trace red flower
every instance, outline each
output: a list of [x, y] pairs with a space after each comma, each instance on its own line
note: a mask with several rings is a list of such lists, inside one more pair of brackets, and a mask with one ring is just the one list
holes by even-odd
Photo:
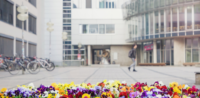
[[88, 83], [87, 86], [90, 86], [92, 84]]
[[128, 94], [125, 92], [120, 92], [119, 97], [123, 97], [124, 96], [126, 98], [128, 98]]
[[171, 96], [174, 94], [172, 93], [174, 92], [170, 91], [167, 93]]
[[195, 87], [197, 86], [192, 86], [192, 90], [193, 92], [197, 92], [199, 90]]
[[112, 98], [115, 98], [114, 94], [112, 94]]
[[82, 92], [78, 92], [75, 96], [77, 98], [81, 97], [83, 94]]
[[142, 88], [140, 87], [136, 88], [137, 91], [142, 92]]
[[160, 86], [156, 86], [156, 88], [161, 90], [161, 87]]
[[58, 98], [73, 98], [73, 95], [67, 95], [63, 94], [65, 95]]
[[164, 85], [165, 86], [161, 86], [161, 91], [162, 89], [166, 89], [168, 88]]
[[182, 89], [182, 91], [184, 94], [188, 94], [188, 93], [187, 89]]
[[127, 86], [126, 82], [125, 84], [123, 83], [122, 83], [122, 86]]

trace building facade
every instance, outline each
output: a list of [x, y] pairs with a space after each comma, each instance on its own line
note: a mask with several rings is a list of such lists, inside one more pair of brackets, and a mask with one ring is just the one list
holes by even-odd
[[140, 58], [139, 62], [144, 63], [160, 63], [164, 62], [167, 65], [182, 65], [186, 62], [200, 62], [200, 49], [199, 51], [200, 45], [200, 0], [131, 0], [123, 4], [123, 14], [124, 20], [128, 22], [128, 29], [129, 39], [125, 40], [131, 43], [138, 42], [140, 47], [139, 46], [140, 53], [139, 51]]
[[0, 54], [2, 54], [5, 56], [22, 56], [22, 22], [16, 18], [19, 13], [17, 10], [17, 7], [23, 4], [24, 5], [28, 7], [28, 13], [27, 13], [29, 17], [24, 23], [24, 27], [25, 51], [24, 49], [25, 56], [29, 56], [31, 57], [35, 56], [42, 57], [42, 41], [41, 43], [42, 35], [41, 31], [42, 27], [41, 25], [42, 17], [42, 2], [39, 0], [14, 0], [0, 0]]

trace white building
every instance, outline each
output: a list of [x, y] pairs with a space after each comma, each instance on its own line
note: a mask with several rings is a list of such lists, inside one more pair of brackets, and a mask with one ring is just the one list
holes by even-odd
[[[99, 58], [95, 55], [98, 50], [102, 51], [102, 49], [107, 49], [110, 53], [109, 60], [111, 64], [114, 60], [118, 64], [124, 65], [128, 65], [132, 62], [128, 57], [128, 52], [131, 48], [131, 44], [127, 43], [126, 41], [129, 37], [128, 30], [128, 26], [126, 22], [123, 18], [122, 4], [128, 0], [44, 0], [44, 18], [45, 22], [43, 24], [44, 28], [47, 28], [46, 23], [50, 21], [54, 23], [52, 35], [52, 50], [51, 58], [56, 64], [61, 65], [64, 61], [64, 65], [80, 65], [80, 60], [78, 60], [78, 45], [80, 42], [83, 46], [81, 49], [81, 59], [83, 59], [86, 65], [90, 65], [99, 63]], [[43, 29], [45, 33], [44, 41], [45, 45], [45, 57], [49, 57], [49, 32], [45, 29]], [[63, 42], [62, 39], [62, 32], [65, 31], [68, 33], [68, 39]]]
[[43, 19], [42, 15], [43, 7], [43, 2], [40, 0], [30, 0], [0, 0], [0, 54], [2, 54], [5, 56], [13, 56], [17, 54], [17, 55], [21, 56], [22, 54], [22, 22], [16, 18], [19, 13], [17, 11], [17, 7], [23, 4], [23, 5], [27, 6], [29, 10], [28, 11], [29, 18], [26, 22], [25, 20], [24, 28], [25, 27], [24, 31], [25, 47], [25, 56], [30, 56], [32, 57], [37, 55], [38, 57], [42, 57], [42, 42], [43, 35], [42, 30], [42, 25], [41, 23]]

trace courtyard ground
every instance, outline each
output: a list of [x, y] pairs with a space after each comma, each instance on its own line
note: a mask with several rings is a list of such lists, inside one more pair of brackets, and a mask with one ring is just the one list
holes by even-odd
[[[11, 75], [7, 72], [3, 71], [0, 71], [0, 88], [6, 87], [7, 88], [13, 88], [17, 86], [18, 85], [26, 85], [30, 83], [34, 83], [35, 86], [39, 86], [40, 84], [49, 85], [54, 82], [59, 83], [69, 83], [73, 81], [77, 84], [84, 83], [82, 82], [88, 83], [95, 84], [104, 80], [104, 79], [111, 80], [116, 80], [125, 81], [129, 84], [137, 82], [147, 82], [149, 86], [150, 85], [156, 81], [162, 81], [167, 85], [171, 82], [175, 81], [181, 84], [186, 84], [191, 85], [189, 86], [195, 85], [195, 72], [200, 71], [200, 67], [137, 67], [137, 72], [128, 71], [127, 67], [114, 67], [110, 68], [98, 67], [57, 67], [54, 71], [50, 72], [47, 71], [43, 69], [37, 74], [30, 74], [26, 71], [25, 75], [20, 74], [15, 76]], [[197, 85], [198, 88], [200, 88], [200, 85]]]

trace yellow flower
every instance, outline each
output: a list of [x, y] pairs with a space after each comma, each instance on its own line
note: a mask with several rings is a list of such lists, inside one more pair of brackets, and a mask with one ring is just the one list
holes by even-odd
[[175, 87], [174, 86], [173, 91], [179, 93], [177, 94], [181, 94], [181, 91], [177, 88], [179, 87]]
[[106, 78], [104, 81], [103, 79], [103, 83], [107, 83], [107, 82]]
[[85, 93], [85, 94], [82, 95], [82, 98], [90, 98], [90, 95]]
[[94, 97], [97, 98], [101, 98], [99, 97]]
[[149, 90], [156, 88], [152, 86], [148, 88], [148, 91], [151, 91]]
[[171, 84], [170, 82], [170, 87], [175, 88], [173, 87], [178, 87], [178, 83], [176, 82], [172, 82]]
[[178, 86], [179, 89], [183, 89], [185, 86], [185, 84], [181, 85]]
[[189, 96], [183, 95], [183, 97], [181, 98], [187, 98]]
[[148, 91], [148, 87], [146, 86], [142, 88], [144, 88], [144, 90]]
[[2, 88], [1, 91], [3, 93], [7, 91], [7, 88]]
[[53, 87], [57, 87], [57, 84], [56, 83], [52, 83], [51, 86]]
[[46, 98], [52, 98], [52, 94], [48, 94], [48, 97]]

